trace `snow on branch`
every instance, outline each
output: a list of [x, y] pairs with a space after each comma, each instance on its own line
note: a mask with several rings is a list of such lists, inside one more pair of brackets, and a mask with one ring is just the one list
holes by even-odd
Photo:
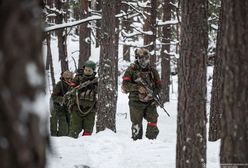
[[79, 25], [85, 22], [91, 21], [94, 20], [99, 20], [103, 17], [99, 16], [91, 16], [89, 17], [88, 17], [85, 19], [80, 20], [72, 22], [60, 24], [57, 24], [53, 26], [46, 27], [44, 30], [46, 32], [48, 32], [60, 29], [71, 27]]
[[169, 25], [173, 25], [178, 24], [178, 20], [169, 20], [171, 21], [159, 22], [158, 22], [157, 26], [162, 26]]

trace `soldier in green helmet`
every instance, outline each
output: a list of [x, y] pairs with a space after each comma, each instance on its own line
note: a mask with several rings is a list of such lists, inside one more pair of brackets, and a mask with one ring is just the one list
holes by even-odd
[[69, 120], [70, 118], [69, 113], [67, 108], [63, 102], [63, 97], [70, 88], [72, 84], [71, 80], [73, 79], [73, 73], [67, 70], [68, 71], [63, 72], [59, 82], [55, 85], [54, 89], [51, 95], [50, 103], [51, 107], [50, 127], [51, 136], [64, 136], [68, 135], [69, 129]]
[[92, 134], [95, 122], [96, 108], [97, 96], [96, 98], [97, 92], [97, 79], [95, 69], [96, 71], [96, 66], [95, 62], [89, 60], [87, 61], [86, 61], [83, 67], [83, 73], [81, 73], [77, 74], [73, 80], [76, 86], [74, 87], [75, 92], [73, 92], [73, 101], [70, 101], [69, 105], [71, 113], [71, 122], [70, 126], [69, 135], [71, 137], [77, 138], [80, 132], [83, 130], [83, 136], [88, 136]]
[[152, 87], [154, 93], [159, 93], [161, 89], [161, 81], [159, 76], [158, 71], [149, 64], [150, 60], [150, 54], [148, 50], [143, 48], [135, 50], [135, 58], [136, 58], [135, 62], [131, 64], [125, 72], [123, 77], [122, 88], [125, 93], [129, 93], [129, 100], [130, 116], [132, 124], [132, 136], [133, 140], [142, 139], [143, 133], [143, 127], [142, 122], [143, 118], [147, 120], [146, 138], [151, 139], [156, 139], [157, 135], [158, 135], [159, 131], [157, 124], [158, 115], [155, 102], [151, 96], [150, 97], [146, 88], [143, 84], [139, 82], [141, 79], [148, 82]]

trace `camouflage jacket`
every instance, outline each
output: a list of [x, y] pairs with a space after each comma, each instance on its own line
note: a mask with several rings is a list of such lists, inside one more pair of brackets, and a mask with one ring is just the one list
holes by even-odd
[[62, 78], [55, 86], [53, 91], [51, 97], [54, 103], [58, 105], [62, 105], [63, 101], [63, 97], [67, 92], [70, 88], [70, 87], [69, 83], [65, 82]]
[[[87, 86], [80, 89], [78, 91], [79, 104], [82, 106], [91, 106], [97, 99], [96, 94], [97, 96], [97, 89], [98, 83], [96, 82], [97, 83], [92, 83], [88, 85]], [[84, 83], [88, 81], [91, 81], [97, 78], [96, 75], [96, 73], [92, 74], [94, 75], [89, 76], [83, 75], [83, 74], [75, 76], [75, 79], [74, 77], [73, 82], [77, 85], [83, 84]]]
[[136, 100], [140, 100], [139, 97], [138, 87], [143, 85], [137, 82], [136, 83], [136, 79], [140, 77], [145, 80], [149, 82], [152, 87], [153, 91], [160, 92], [161, 88], [161, 81], [157, 70], [149, 65], [146, 69], [143, 69], [139, 66], [137, 62], [135, 62], [129, 66], [125, 72], [123, 77], [122, 88], [125, 93], [129, 93], [129, 99]]

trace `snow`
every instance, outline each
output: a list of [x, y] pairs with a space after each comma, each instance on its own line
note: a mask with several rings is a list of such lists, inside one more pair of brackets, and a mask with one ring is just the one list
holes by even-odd
[[[176, 128], [177, 106], [177, 100], [172, 100], [168, 103], [165, 104], [166, 110], [170, 113], [171, 117], [169, 117], [164, 113], [162, 109], [158, 108], [159, 118], [158, 125], [160, 132], [156, 140], [149, 140], [145, 137], [141, 140], [133, 141], [131, 138], [131, 123], [129, 118], [128, 97], [119, 90], [116, 120], [116, 124], [117, 133], [107, 130], [97, 133], [94, 132], [93, 136], [85, 137], [79, 136], [79, 138], [75, 139], [68, 137], [53, 137], [51, 138], [53, 154], [50, 154], [48, 158], [48, 168], [68, 168], [79, 167], [83, 165], [87, 165], [91, 168], [149, 168], [153, 167], [160, 168], [170, 168], [175, 167], [176, 147]], [[218, 154], [219, 142], [208, 142], [208, 149], [207, 154], [208, 158], [207, 163], [207, 168], [218, 168]], [[144, 131], [146, 127], [146, 120], [143, 123]]]
[[50, 26], [45, 28], [44, 31], [47, 32], [54, 30], [60, 29], [63, 28], [72, 27], [76, 25], [80, 25], [79, 24], [93, 20], [98, 20], [102, 18], [99, 16], [91, 16], [89, 17], [88, 17], [85, 19], [80, 20], [66, 23], [59, 24], [53, 25], [55, 26]]
[[[92, 136], [83, 136], [81, 132], [78, 139], [67, 137], [51, 137], [51, 151], [48, 151], [47, 161], [48, 159], [47, 168], [117, 168], [173, 168], [176, 164], [176, 142], [177, 112], [177, 77], [173, 75], [172, 80], [170, 98], [170, 102], [165, 104], [165, 108], [170, 114], [169, 118], [163, 110], [162, 108], [157, 108], [159, 115], [158, 122], [159, 134], [156, 140], [148, 140], [144, 135], [142, 140], [133, 141], [131, 138], [131, 126], [128, 103], [128, 96], [121, 92], [121, 88], [119, 85], [118, 95], [116, 121], [116, 128], [117, 132], [115, 133], [110, 130], [106, 130], [95, 134], [95, 127]], [[219, 168], [219, 153], [220, 141], [215, 142], [207, 142], [207, 168]], [[68, 47], [70, 70], [75, 70], [71, 56], [74, 56], [76, 61], [79, 55], [74, 52], [78, 50], [78, 43], [79, 42], [69, 39]], [[58, 61], [57, 46], [56, 40], [52, 40], [52, 50], [55, 63], [55, 69], [56, 81], [58, 81], [60, 72], [60, 67]], [[99, 48], [92, 48], [92, 55], [90, 59], [99, 62]], [[119, 65], [119, 70], [125, 69], [128, 65], [128, 63], [120, 58]], [[209, 112], [210, 90], [208, 89], [208, 99], [207, 108]], [[143, 124], [144, 133], [145, 132], [147, 123], [144, 119]], [[209, 68], [208, 76], [212, 76], [212, 68]], [[211, 81], [208, 81], [208, 87], [211, 88]], [[118, 79], [120, 84], [122, 75]], [[46, 101], [48, 103], [49, 95]]]

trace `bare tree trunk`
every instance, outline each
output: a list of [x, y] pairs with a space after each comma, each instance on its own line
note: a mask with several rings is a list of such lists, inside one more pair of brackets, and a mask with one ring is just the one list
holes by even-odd
[[248, 80], [247, 76], [248, 66], [248, 55], [247, 57], [248, 49], [248, 37], [247, 33], [248, 27], [248, 1], [241, 1], [223, 0], [223, 17], [224, 15], [223, 24], [224, 29], [223, 34], [223, 46], [224, 66], [225, 66], [224, 73], [224, 94], [223, 98], [224, 104], [224, 108], [221, 123], [222, 132], [221, 133], [221, 141], [220, 162], [224, 168], [226, 163], [233, 164], [233, 167], [241, 168], [248, 166], [248, 102]]
[[[97, 20], [96, 23], [96, 28], [97, 26], [96, 33], [96, 47], [99, 47], [99, 42], [101, 38], [101, 29], [100, 31], [101, 25], [101, 20]], [[96, 9], [98, 12], [102, 11], [102, 0], [96, 0]]]
[[[75, 20], [80, 20], [80, 4], [79, 6], [80, 3], [76, 1], [75, 3], [74, 1], [74, 5], [72, 9], [73, 11], [73, 16]], [[76, 35], [79, 35], [79, 30], [80, 26], [78, 26], [74, 29], [76, 29], [75, 32]]]
[[46, 70], [50, 70], [52, 84], [52, 88], [54, 88], [55, 84], [56, 84], [54, 72], [53, 60], [52, 58], [51, 45], [50, 43], [51, 39], [51, 35], [52, 34], [48, 33], [46, 38], [47, 46], [47, 59], [46, 66]]
[[39, 101], [40, 101], [38, 96], [45, 96], [45, 82], [44, 65], [41, 50], [41, 28], [39, 15], [35, 12], [41, 11], [37, 4], [38, 1], [2, 0], [0, 4], [0, 20], [1, 24], [0, 29], [0, 79], [0, 105], [0, 140], [0, 168], [45, 168], [46, 158], [47, 129], [44, 122], [39, 114], [45, 116], [47, 111], [43, 108], [34, 105]]
[[148, 45], [147, 49], [151, 52], [151, 57], [150, 62], [151, 60], [151, 65], [155, 65], [156, 61], [156, 27], [157, 5], [157, 0], [151, 0], [151, 8], [148, 8], [145, 10], [147, 14], [146, 17], [147, 17], [145, 21], [144, 30], [147, 34], [148, 31], [151, 31], [152, 33], [152, 35], [146, 34], [144, 37], [144, 45]]
[[[61, 29], [57, 30], [58, 43], [59, 55], [59, 59], [61, 62], [61, 71], [64, 72], [66, 70], [68, 70], [68, 66], [67, 53], [67, 34], [66, 29]], [[61, 24], [63, 23], [63, 19], [67, 16], [63, 16], [65, 15], [61, 13], [61, 14], [56, 17], [56, 22], [57, 24]], [[61, 12], [63, 11], [63, 5], [61, 1], [60, 0], [56, 0], [56, 5], [57, 9]]]
[[[79, 45], [81, 46], [79, 47], [80, 49], [79, 59], [78, 68], [82, 68], [82, 67], [87, 60], [89, 59], [90, 55], [90, 48], [91, 44], [90, 35], [90, 29], [86, 26], [91, 23], [87, 22], [80, 25]], [[80, 13], [81, 19], [87, 18], [89, 15], [89, 10], [88, 12], [89, 4], [87, 0], [80, 0], [80, 5], [81, 11]]]
[[[116, 90], [118, 90], [118, 73], [119, 73], [118, 69], [119, 53], [119, 43], [120, 27], [120, 22], [118, 18], [116, 18], [115, 23], [115, 56], [114, 54], [115, 58], [115, 62], [116, 68], [115, 66], [116, 70], [115, 71], [116, 75], [115, 80], [116, 78]], [[118, 15], [120, 13], [121, 9], [121, 0], [116, 0], [116, 4], [115, 15]], [[118, 98], [117, 96], [116, 99]], [[117, 95], [118, 97], [118, 94]]]
[[210, 114], [209, 121], [210, 119], [209, 126], [209, 135], [208, 140], [211, 141], [215, 141], [219, 139], [220, 139], [221, 133], [221, 116], [223, 112], [223, 92], [224, 78], [223, 73], [224, 67], [223, 66], [224, 57], [222, 48], [223, 40], [223, 28], [224, 28], [222, 23], [223, 17], [223, 5], [221, 2], [221, 7], [219, 17], [219, 26], [217, 37], [217, 50], [215, 56], [214, 66], [213, 77], [212, 92], [211, 99]]
[[99, 95], [96, 128], [97, 132], [102, 131], [107, 128], [112, 130], [112, 131], [116, 132], [116, 121], [115, 117], [116, 113], [117, 95], [116, 80], [117, 80], [116, 75], [117, 67], [116, 63], [115, 50], [116, 41], [115, 40], [115, 14], [116, 0], [102, 0], [102, 10], [101, 33], [103, 36], [101, 40], [100, 60], [99, 77], [98, 97]]
[[[127, 17], [129, 16], [124, 16], [122, 23], [122, 27], [126, 33], [130, 33], [131, 32], [131, 28], [130, 24], [131, 20]], [[129, 61], [131, 61], [130, 58], [130, 46], [124, 44], [123, 47], [123, 60], [131, 62]], [[126, 13], [128, 13], [129, 6], [127, 5], [122, 5], [122, 10]], [[125, 43], [125, 40], [124, 41]]]
[[[163, 36], [162, 43], [163, 43], [161, 51], [161, 66], [162, 70], [161, 71], [162, 89], [162, 98], [163, 102], [168, 102], [169, 100], [169, 95], [170, 89], [169, 91], [170, 79], [170, 51], [171, 33], [171, 27], [170, 25], [167, 25], [163, 26]], [[172, 4], [171, 0], [165, 0], [163, 6], [164, 21], [168, 21], [171, 20], [171, 2]]]
[[182, 21], [181, 46], [179, 63], [178, 84], [178, 107], [177, 130], [176, 164], [176, 168], [206, 168], [206, 71], [208, 39], [207, 20], [207, 0], [186, 0], [181, 2], [182, 8]]

